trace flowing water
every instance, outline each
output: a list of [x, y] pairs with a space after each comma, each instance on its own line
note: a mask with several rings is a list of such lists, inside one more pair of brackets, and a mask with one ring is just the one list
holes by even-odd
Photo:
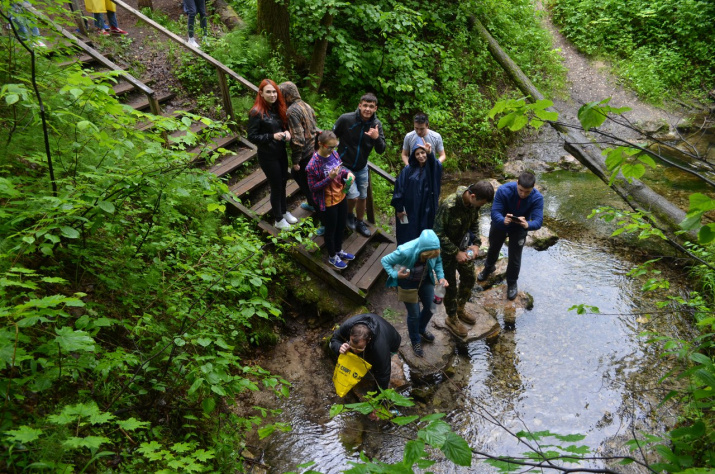
[[[520, 431], [549, 431], [560, 435], [581, 434], [586, 438], [574, 444], [587, 446], [595, 456], [628, 454], [623, 445], [633, 429], [659, 434], [674, 422], [667, 408], [655, 408], [666, 390], [656, 382], [669, 368], [668, 361], [658, 356], [655, 346], [648, 345], [641, 332], [652, 331], [685, 338], [689, 329], [676, 314], [657, 312], [655, 301], [684, 290], [683, 281], [672, 269], [672, 259], [659, 267], [665, 277], [676, 281], [670, 291], [648, 296], [639, 290], [645, 280], [626, 275], [636, 264], [660, 255], [663, 249], [655, 246], [649, 248], [609, 236], [615, 227], [600, 220], [585, 218], [596, 205], [620, 205], [617, 197], [604, 185], [588, 173], [556, 172], [540, 176], [537, 184], [544, 189], [546, 224], [562, 237], [557, 244], [543, 252], [525, 248], [519, 286], [534, 297], [534, 308], [519, 317], [513, 329], [503, 331], [495, 341], [477, 341], [459, 350], [449, 377], [444, 377], [430, 402], [417, 404], [416, 413], [444, 412], [453, 428], [479, 451], [503, 455], [518, 455], [529, 450], [512, 435]], [[324, 380], [297, 382], [295, 392], [284, 405], [281, 420], [291, 423], [293, 432], [273, 436], [265, 446], [263, 461], [274, 472], [298, 471], [297, 464], [314, 461], [313, 469], [322, 472], [340, 472], [348, 467], [347, 461], [357, 459], [359, 450], [383, 461], [400, 461], [405, 438], [415, 435], [409, 430], [368, 422], [363, 416], [351, 415], [328, 418], [329, 405], [336, 402]], [[439, 472], [496, 472], [484, 462], [475, 462], [470, 469], [458, 468], [443, 459], [432, 470]], [[601, 313], [580, 315], [568, 309], [577, 303], [598, 307]], [[330, 377], [330, 361], [305, 361], [323, 367], [325, 379]], [[570, 445], [548, 437], [542, 443]], [[482, 221], [483, 233], [488, 230], [489, 219]], [[446, 183], [447, 190], [452, 190], [457, 183]]]

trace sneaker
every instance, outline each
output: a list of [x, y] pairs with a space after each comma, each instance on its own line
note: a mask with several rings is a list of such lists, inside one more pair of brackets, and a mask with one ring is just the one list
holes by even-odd
[[287, 219], [283, 219], [280, 221], [276, 221], [274, 225], [277, 229], [282, 230], [290, 229], [291, 227], [291, 225], [285, 220]]
[[355, 227], [358, 233], [359, 233], [365, 237], [370, 237], [372, 233], [371, 232], [368, 228], [364, 221], [360, 221], [356, 222]]
[[459, 320], [469, 325], [474, 325], [476, 321], [476, 317], [470, 313], [466, 312], [464, 307], [458, 307], [457, 312], [457, 316]]
[[97, 30], [97, 34], [103, 36], [109, 36], [110, 34], [108, 31], [102, 28], [98, 28]]
[[417, 357], [424, 357], [424, 352], [422, 348], [421, 343], [413, 343], [412, 346], [413, 351]]
[[492, 266], [487, 267], [485, 266], [483, 270], [477, 275], [477, 280], [480, 281], [486, 281], [490, 274], [494, 272], [495, 268], [496, 267]]
[[325, 233], [325, 228], [324, 226], [320, 226], [316, 231], [316, 235], [319, 236], [323, 236]]
[[347, 261], [351, 261], [355, 259], [355, 255], [345, 252], [342, 250], [340, 250], [337, 254], [340, 258], [342, 260]]
[[463, 338], [467, 336], [468, 330], [463, 326], [455, 314], [452, 316], [447, 316], [445, 323], [447, 329], [459, 338]]
[[517, 283], [508, 283], [507, 292], [507, 299], [511, 301], [515, 299], [517, 295], [518, 291]]
[[422, 333], [421, 334], [421, 338], [423, 342], [427, 342], [430, 343], [434, 342], [435, 338], [435, 336], [430, 332], [426, 330]]
[[300, 207], [306, 211], [315, 212], [315, 208], [306, 202], [304, 202], [300, 204]]
[[191, 37], [192, 38], [189, 38], [187, 42], [189, 46], [194, 47], [192, 48], [200, 49], [200, 47], [195, 38]]
[[347, 221], [346, 225], [351, 231], [355, 231], [356, 225], [356, 218], [354, 214], [350, 213], [348, 213], [347, 217]]
[[339, 270], [344, 270], [347, 266], [347, 264], [341, 260], [341, 259], [337, 254], [333, 257], [329, 257], [328, 262], [331, 265], [335, 268]]
[[290, 224], [294, 224], [298, 222], [300, 220], [294, 216], [289, 212], [288, 212], [283, 215], [283, 216], [286, 221]]
[[110, 31], [111, 34], [126, 35], [128, 34], [128, 32], [120, 28], [111, 26], [109, 31]]

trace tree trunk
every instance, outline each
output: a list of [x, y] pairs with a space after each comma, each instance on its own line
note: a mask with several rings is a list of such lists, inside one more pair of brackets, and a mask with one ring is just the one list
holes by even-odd
[[257, 28], [259, 33], [268, 33], [272, 47], [281, 51], [285, 58], [289, 61], [292, 50], [290, 40], [290, 18], [288, 8], [290, 0], [258, 0], [257, 5]]
[[[685, 212], [638, 180], [630, 183], [620, 174], [610, 187], [635, 210], [641, 210], [651, 212], [672, 231], [679, 230], [679, 224], [685, 219]], [[557, 131], [565, 142], [564, 148], [603, 181], [608, 185], [610, 178], [601, 148], [593, 144], [582, 132], [564, 128], [557, 124], [549, 122]], [[507, 54], [503, 50], [478, 19], [471, 17], [472, 23], [479, 34], [485, 41], [492, 56], [501, 65], [523, 94], [530, 96], [533, 101], [540, 100], [544, 98], [540, 92]], [[548, 110], [556, 111], [553, 107]]]
[[315, 43], [312, 55], [309, 72], [311, 79], [311, 89], [317, 92], [319, 89], [322, 82], [324, 71], [325, 61], [327, 53], [328, 41], [328, 31], [333, 22], [333, 15], [326, 12], [320, 23], [321, 26], [322, 38]]
[[240, 18], [232, 7], [224, 0], [214, 0], [213, 3], [214, 7], [222, 22], [229, 30], [242, 29], [246, 26], [244, 21]]
[[152, 0], [138, 0], [137, 4], [137, 8], [138, 10], [142, 10], [144, 8], [148, 8], [153, 11], [153, 7]]

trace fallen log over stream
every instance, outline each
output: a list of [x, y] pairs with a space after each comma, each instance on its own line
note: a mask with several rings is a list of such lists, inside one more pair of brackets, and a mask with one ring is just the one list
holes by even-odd
[[[568, 129], [554, 122], [548, 122], [565, 142], [564, 148], [610, 187], [634, 210], [651, 212], [661, 223], [670, 229], [670, 234], [679, 229], [679, 225], [685, 218], [686, 213], [681, 209], [640, 181], [635, 179], [630, 183], [621, 175], [617, 176], [613, 184], [609, 184], [610, 177], [605, 162], [605, 158], [602, 153], [602, 149], [578, 130]], [[520, 90], [533, 101], [542, 100], [544, 97], [517, 65], [500, 46], [477, 18], [471, 17], [473, 27], [487, 44], [489, 50], [493, 57], [502, 67]], [[547, 110], [559, 112], [552, 107]]]

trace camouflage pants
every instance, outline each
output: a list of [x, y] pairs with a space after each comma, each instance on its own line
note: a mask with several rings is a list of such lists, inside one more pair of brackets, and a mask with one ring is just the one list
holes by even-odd
[[[456, 256], [447, 257], [443, 255], [443, 268], [446, 279], [450, 285], [446, 288], [446, 294], [444, 300], [445, 308], [447, 315], [456, 315], [458, 306], [462, 306], [467, 302], [471, 295], [472, 288], [476, 282], [476, 274], [473, 260], [462, 263], [457, 263]], [[460, 278], [459, 288], [457, 287], [456, 272], [459, 272]]]

